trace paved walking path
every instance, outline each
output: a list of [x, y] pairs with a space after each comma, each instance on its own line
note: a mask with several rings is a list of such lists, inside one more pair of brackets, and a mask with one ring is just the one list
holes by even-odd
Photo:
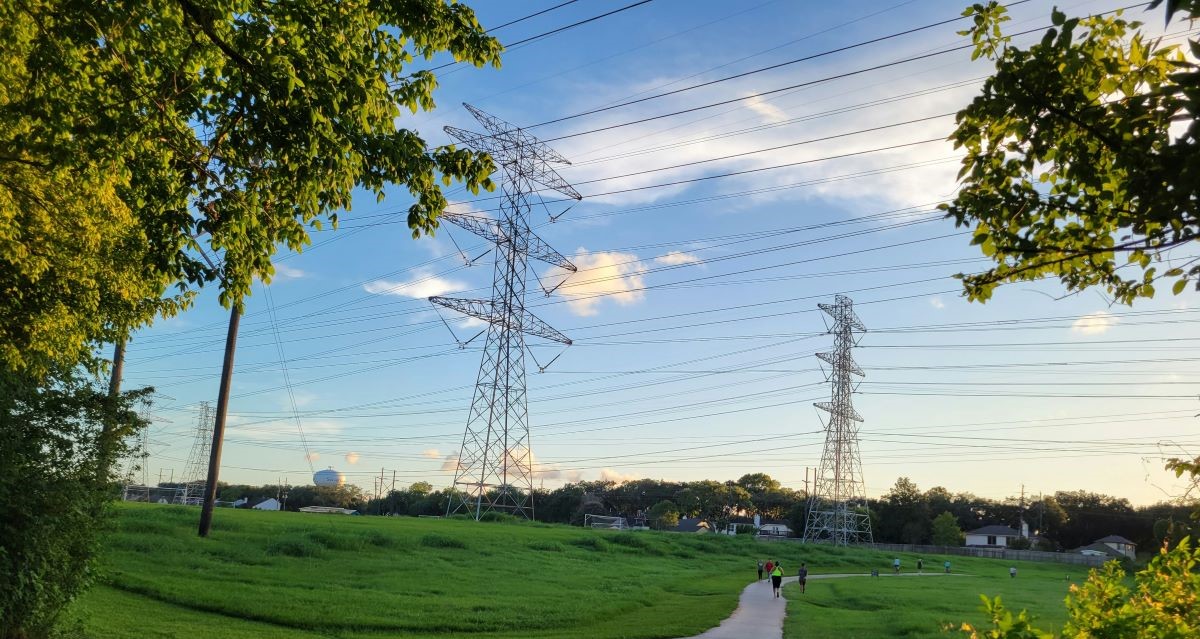
[[[782, 597], [776, 598], [772, 596], [772, 589], [769, 579], [752, 583], [743, 590], [737, 609], [717, 627], [695, 636], [685, 639], [782, 639], [783, 623], [786, 613], [786, 599]], [[808, 580], [857, 577], [870, 577], [870, 573], [810, 574]], [[881, 572], [880, 577], [919, 577], [946, 576], [940, 573], [903, 573], [898, 575]], [[796, 576], [783, 578], [784, 584], [797, 581]], [[966, 576], [959, 573], [952, 573], [951, 576]]]

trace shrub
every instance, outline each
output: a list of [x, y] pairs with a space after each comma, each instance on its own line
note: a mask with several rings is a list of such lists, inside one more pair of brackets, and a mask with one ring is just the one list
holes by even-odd
[[113, 462], [123, 451], [122, 441], [146, 425], [131, 407], [150, 391], [127, 392], [113, 399], [78, 372], [58, 373], [52, 381], [43, 382], [18, 374], [0, 371], [0, 501], [5, 513], [0, 518], [0, 637], [41, 637], [49, 635], [61, 611], [88, 585], [93, 576], [99, 535], [108, 527], [108, 503], [112, 500]]

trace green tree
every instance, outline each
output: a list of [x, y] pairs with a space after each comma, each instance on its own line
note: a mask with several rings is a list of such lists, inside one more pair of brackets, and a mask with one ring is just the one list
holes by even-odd
[[[402, 112], [432, 109], [436, 77], [427, 70], [410, 72], [409, 63], [445, 51], [472, 65], [499, 64], [500, 43], [486, 34], [467, 5], [446, 0], [405, 0], [379, 3], [251, 2], [244, 0], [152, 0], [118, 3], [35, 0], [0, 3], [0, 210], [0, 366], [41, 374], [89, 360], [95, 343], [123, 339], [129, 330], [185, 306], [194, 288], [219, 278], [223, 305], [239, 305], [256, 275], [269, 282], [278, 245], [299, 251], [309, 242], [308, 229], [337, 223], [337, 211], [349, 208], [356, 188], [382, 196], [389, 185], [404, 185], [415, 199], [407, 218], [414, 235], [433, 231], [447, 202], [440, 187], [460, 179], [472, 192], [491, 187], [489, 157], [451, 146], [429, 149], [418, 133], [396, 126]], [[197, 251], [203, 245], [223, 259], [212, 269]]]
[[[966, 32], [976, 44], [973, 56], [994, 60], [996, 69], [974, 101], [959, 113], [951, 141], [965, 150], [959, 194], [945, 209], [958, 226], [974, 227], [972, 243], [997, 264], [985, 273], [963, 276], [966, 295], [973, 300], [987, 300], [998, 284], [1056, 276], [1070, 291], [1100, 285], [1123, 303], [1154, 295], [1157, 280], [1174, 279], [1173, 292], [1180, 293], [1192, 279], [1200, 288], [1200, 260], [1192, 259], [1160, 270], [1163, 250], [1197, 241], [1200, 230], [1200, 69], [1178, 49], [1141, 36], [1138, 22], [1126, 22], [1119, 14], [1078, 19], [1054, 11], [1051, 27], [1039, 43], [1026, 49], [1013, 46], [1000, 27], [1008, 19], [1004, 8], [994, 1], [971, 6], [964, 14], [974, 18], [974, 27]], [[1200, 18], [1200, 4], [1192, 0], [1168, 1], [1168, 20], [1177, 10]], [[1200, 55], [1200, 41], [1189, 42], [1193, 55]], [[1169, 129], [1181, 124], [1178, 137]]]
[[752, 473], [744, 475], [737, 480], [736, 483], [752, 494], [779, 490], [781, 486], [780, 482], [774, 479], [767, 474], [763, 473]]
[[[62, 609], [84, 590], [93, 578], [99, 531], [106, 525], [106, 509], [112, 498], [113, 467], [105, 455], [124, 452], [120, 443], [146, 426], [135, 410], [151, 391], [147, 389], [110, 397], [105, 389], [78, 371], [57, 372], [53, 384], [0, 369], [0, 501], [4, 513], [0, 518], [0, 639], [47, 636]], [[118, 442], [117, 448], [102, 448], [100, 441], [104, 427]]]
[[916, 484], [906, 477], [900, 477], [878, 505], [879, 525], [877, 532], [878, 536], [882, 541], [915, 544], [927, 543], [930, 533], [930, 516], [928, 502]]
[[668, 500], [664, 500], [653, 505], [649, 510], [649, 520], [652, 527], [659, 530], [664, 530], [671, 529], [678, 525], [680, 514], [678, 507], [672, 502]]
[[[1084, 584], [1072, 587], [1066, 602], [1068, 617], [1060, 635], [1066, 639], [1088, 639], [1104, 637], [1152, 637], [1160, 639], [1184, 639], [1200, 635], [1200, 549], [1192, 549], [1189, 539], [1184, 539], [1175, 548], [1162, 550], [1145, 569], [1135, 574], [1131, 588], [1125, 572], [1117, 562], [1108, 562], [1104, 567], [1092, 571]], [[1030, 617], [1023, 611], [1016, 617], [1004, 609], [998, 597], [993, 601], [983, 597], [992, 627], [984, 630], [964, 623], [960, 631], [972, 638], [1004, 639], [1049, 638], [1055, 635], [1034, 628]]]
[[958, 524], [957, 518], [951, 512], [943, 512], [932, 520], [932, 544], [940, 546], [959, 546], [963, 544], [964, 540], [964, 535]]

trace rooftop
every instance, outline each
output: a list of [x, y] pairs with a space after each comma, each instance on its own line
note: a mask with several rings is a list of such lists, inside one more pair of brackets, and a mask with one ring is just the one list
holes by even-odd
[[983, 535], [1006, 536], [1016, 537], [1019, 536], [1019, 532], [1011, 527], [1003, 525], [989, 525], [964, 533], [970, 535]]

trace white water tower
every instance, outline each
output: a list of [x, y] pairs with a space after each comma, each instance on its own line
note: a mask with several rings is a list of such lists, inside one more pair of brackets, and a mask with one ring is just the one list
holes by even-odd
[[314, 484], [319, 487], [339, 487], [345, 484], [346, 479], [344, 474], [330, 467], [316, 472], [313, 477]]

